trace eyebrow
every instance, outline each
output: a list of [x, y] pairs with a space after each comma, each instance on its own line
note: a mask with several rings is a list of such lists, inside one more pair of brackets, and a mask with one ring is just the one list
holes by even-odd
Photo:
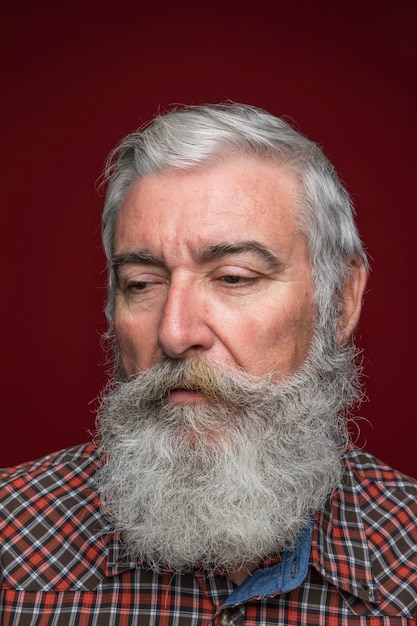
[[[284, 263], [278, 255], [256, 241], [245, 241], [243, 242], [234, 243], [226, 242], [197, 248], [193, 255], [198, 261], [203, 263], [209, 261], [223, 258], [228, 256], [237, 255], [254, 254], [265, 262], [273, 270], [283, 269]], [[112, 257], [112, 269], [116, 274], [119, 267], [125, 265], [141, 265], [159, 267], [165, 267], [164, 261], [151, 253], [147, 249], [129, 251], [116, 254]]]
[[233, 243], [222, 243], [214, 245], [205, 246], [198, 252], [198, 256], [202, 261], [206, 260], [219, 259], [231, 255], [254, 254], [259, 257], [264, 261], [266, 261], [269, 267], [274, 270], [282, 268], [284, 264], [278, 255], [256, 241], [243, 241], [245, 242]]
[[138, 265], [159, 266], [163, 266], [164, 264], [162, 260], [156, 257], [146, 250], [134, 250], [113, 255], [111, 263], [112, 268], [114, 272], [117, 272], [118, 268], [123, 265]]

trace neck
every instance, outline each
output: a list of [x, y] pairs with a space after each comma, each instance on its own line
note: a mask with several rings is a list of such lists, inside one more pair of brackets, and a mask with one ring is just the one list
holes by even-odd
[[227, 571], [228, 576], [232, 581], [232, 582], [238, 586], [242, 584], [259, 566], [263, 559], [256, 559], [258, 560], [246, 563], [238, 568], [229, 570]]

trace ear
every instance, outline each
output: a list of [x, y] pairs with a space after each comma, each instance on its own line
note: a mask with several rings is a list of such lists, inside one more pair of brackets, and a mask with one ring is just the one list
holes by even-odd
[[339, 315], [337, 329], [337, 342], [342, 345], [347, 342], [357, 326], [360, 316], [363, 296], [367, 281], [367, 271], [361, 259], [352, 256], [345, 259], [345, 262], [349, 268], [348, 275], [346, 279], [343, 292], [343, 296], [339, 305]]

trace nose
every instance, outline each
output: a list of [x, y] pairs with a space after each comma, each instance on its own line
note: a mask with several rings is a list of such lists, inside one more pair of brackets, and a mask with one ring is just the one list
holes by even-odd
[[209, 326], [208, 313], [208, 304], [196, 286], [175, 284], [172, 282], [169, 288], [158, 330], [158, 345], [165, 355], [174, 358], [183, 358], [192, 354], [198, 354], [210, 349], [214, 342], [214, 334]]

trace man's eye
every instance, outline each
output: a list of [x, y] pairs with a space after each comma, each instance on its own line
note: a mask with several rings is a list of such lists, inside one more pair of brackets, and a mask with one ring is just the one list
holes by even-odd
[[223, 281], [230, 284], [235, 284], [239, 283], [242, 279], [242, 277], [235, 275], [227, 275], [222, 277]]
[[142, 291], [149, 287], [152, 283], [144, 281], [138, 281], [130, 283], [127, 286], [127, 290], [135, 292], [136, 291]]
[[257, 279], [254, 277], [235, 275], [225, 275], [221, 277], [221, 280], [226, 283], [231, 285], [238, 284], [247, 284], [255, 281]]

